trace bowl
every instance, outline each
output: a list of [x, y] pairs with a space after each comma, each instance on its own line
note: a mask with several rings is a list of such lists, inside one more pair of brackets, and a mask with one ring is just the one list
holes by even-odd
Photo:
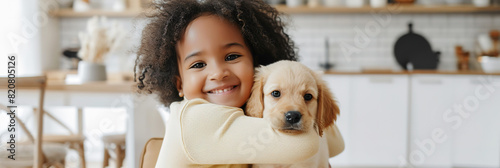
[[486, 7], [490, 5], [490, 0], [474, 0], [472, 1], [474, 5], [474, 6], [479, 7]]
[[482, 57], [477, 58], [484, 72], [489, 73], [493, 73], [500, 72], [500, 57], [480, 56]]

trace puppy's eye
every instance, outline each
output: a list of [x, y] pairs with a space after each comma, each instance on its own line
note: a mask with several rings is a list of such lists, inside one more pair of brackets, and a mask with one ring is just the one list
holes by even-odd
[[273, 91], [271, 94], [272, 96], [276, 98], [280, 97], [280, 95], [281, 95], [279, 91]]
[[313, 98], [312, 94], [305, 94], [304, 97], [305, 100], [308, 101], [312, 99]]

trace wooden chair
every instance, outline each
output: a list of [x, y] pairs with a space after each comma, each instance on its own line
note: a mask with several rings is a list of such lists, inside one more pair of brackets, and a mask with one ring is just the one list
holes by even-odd
[[[45, 163], [46, 159], [42, 151], [43, 118], [44, 100], [45, 90], [46, 84], [46, 80], [45, 76], [38, 76], [34, 77], [15, 77], [15, 87], [16, 91], [22, 88], [31, 88], [38, 89], [40, 93], [39, 98], [38, 110], [36, 113], [35, 117], [37, 121], [36, 125], [37, 131], [36, 137], [33, 137], [25, 127], [21, 126], [27, 133], [30, 140], [34, 142], [34, 147], [33, 162], [32, 166], [35, 168], [42, 168], [42, 165]], [[0, 89], [8, 89], [9, 82], [10, 78], [4, 77], [0, 77]], [[22, 121], [17, 118], [18, 123], [22, 123]], [[3, 164], [7, 163], [4, 160]], [[7, 108], [1, 108], [5, 110]], [[17, 99], [19, 98], [14, 98]]]
[[152, 138], [146, 142], [142, 155], [141, 154], [140, 168], [153, 168], [156, 166], [156, 162], [158, 158], [161, 147], [163, 142], [163, 138]]
[[126, 136], [126, 134], [107, 134], [109, 135], [105, 135], [101, 138], [104, 144], [104, 151], [103, 168], [105, 168], [110, 165], [109, 164], [109, 160], [111, 159], [115, 161], [116, 168], [121, 168], [125, 157], [126, 141], [125, 142]]
[[[27, 137], [28, 137], [28, 141], [20, 141], [17, 138], [15, 145], [15, 152], [16, 150], [15, 156], [16, 160], [4, 159], [8, 156], [3, 156], [0, 159], [0, 167], [32, 167], [35, 160], [33, 150], [35, 146], [34, 143], [34, 138], [31, 132], [27, 128], [25, 123], [19, 118], [15, 118], [16, 124], [20, 126], [23, 131], [25, 132]], [[66, 154], [66, 148], [63, 144], [45, 143], [42, 146], [42, 157], [44, 161], [42, 166], [52, 166], [58, 168], [64, 168], [64, 162]], [[0, 104], [0, 111], [8, 112], [11, 110], [7, 107]], [[1, 153], [6, 151], [0, 151]], [[6, 153], [7, 155], [10, 153]]]
[[[45, 85], [45, 77], [16, 77], [16, 89], [30, 89], [39, 87], [40, 91], [40, 100], [38, 108], [34, 108], [34, 112], [37, 123], [36, 127], [38, 132], [36, 138], [33, 137], [31, 133], [26, 127], [24, 123], [20, 118], [16, 118], [16, 120], [28, 137], [29, 141], [35, 142], [35, 152], [32, 167], [48, 166], [63, 167], [64, 165], [64, 157], [60, 157], [66, 155], [65, 148], [66, 150], [65, 144], [69, 144], [69, 147], [77, 150], [80, 157], [81, 166], [85, 168], [84, 142], [85, 138], [79, 134], [74, 134], [71, 129], [55, 117], [50, 113], [44, 110], [43, 104]], [[44, 114], [68, 131], [71, 135], [43, 135], [43, 116]], [[0, 86], [7, 84], [8, 78], [0, 78]], [[6, 111], [10, 110], [7, 107], [0, 105], [0, 108]], [[64, 149], [64, 153], [60, 151]]]
[[44, 114], [51, 119], [64, 128], [69, 134], [70, 135], [43, 135], [43, 143], [50, 143], [69, 144], [69, 148], [76, 150], [78, 153], [80, 161], [80, 164], [82, 168], [86, 168], [86, 163], [84, 149], [84, 144], [85, 138], [84, 136], [80, 134], [76, 134], [66, 125], [50, 113], [44, 110]]

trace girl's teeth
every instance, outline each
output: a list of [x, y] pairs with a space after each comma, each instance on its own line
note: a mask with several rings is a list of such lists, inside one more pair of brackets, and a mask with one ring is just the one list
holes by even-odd
[[215, 90], [214, 93], [217, 93], [215, 94], [226, 92], [232, 90], [232, 86], [231, 88], [227, 88], [222, 90]]

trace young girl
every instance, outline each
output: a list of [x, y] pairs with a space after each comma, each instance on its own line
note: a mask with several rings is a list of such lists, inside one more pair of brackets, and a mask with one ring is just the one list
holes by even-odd
[[[260, 0], [173, 0], [155, 4], [157, 9], [143, 32], [143, 37], [136, 62], [137, 85], [139, 92], [157, 94], [161, 102], [170, 107], [170, 117], [162, 147], [156, 167], [166, 168], [195, 167], [246, 167], [252, 163], [290, 164], [304, 160], [314, 155], [318, 150], [319, 135], [313, 131], [297, 135], [288, 135], [272, 129], [265, 119], [244, 116], [242, 109], [250, 95], [253, 83], [254, 67], [265, 65], [281, 60], [296, 60], [293, 43], [283, 29], [283, 25], [276, 10]], [[342, 151], [344, 146], [341, 135], [335, 127], [326, 133], [329, 140], [333, 145], [329, 146], [331, 157]]]

